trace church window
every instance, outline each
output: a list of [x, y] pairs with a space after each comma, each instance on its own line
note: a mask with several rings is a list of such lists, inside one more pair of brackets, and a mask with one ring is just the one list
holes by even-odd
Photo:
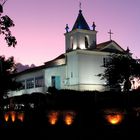
[[26, 83], [26, 87], [27, 89], [34, 88], [34, 78], [29, 78], [31, 79], [27, 79]]
[[44, 77], [42, 76], [38, 76], [40, 77], [35, 77], [35, 87], [43, 87], [44, 85]]
[[85, 38], [85, 48], [88, 48], [89, 45], [87, 35]]
[[109, 62], [109, 58], [103, 58], [103, 66], [106, 67], [108, 62]]

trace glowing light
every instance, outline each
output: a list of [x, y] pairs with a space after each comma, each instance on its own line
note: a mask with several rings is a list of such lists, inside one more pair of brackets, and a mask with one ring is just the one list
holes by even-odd
[[13, 111], [10, 112], [12, 122], [15, 122], [16, 117], [16, 113]]
[[65, 112], [64, 119], [64, 121], [66, 125], [70, 125], [74, 122], [75, 114], [74, 112]]
[[106, 115], [106, 120], [110, 123], [114, 125], [121, 123], [122, 119], [123, 119], [123, 115], [121, 114], [110, 114]]
[[24, 113], [22, 112], [23, 113], [18, 113], [17, 117], [22, 123], [24, 120]]
[[5, 121], [7, 122], [9, 119], [9, 114], [7, 113], [5, 113], [4, 116]]
[[73, 116], [69, 115], [66, 115], [65, 118], [65, 120], [64, 120], [67, 125], [71, 125], [73, 121]]
[[85, 46], [82, 42], [80, 45], [80, 49], [85, 49]]
[[77, 49], [77, 45], [75, 44], [73, 44], [73, 50]]
[[51, 125], [55, 125], [57, 123], [58, 119], [58, 117], [59, 113], [54, 111], [50, 112], [48, 115], [48, 119], [50, 120], [48, 120]]

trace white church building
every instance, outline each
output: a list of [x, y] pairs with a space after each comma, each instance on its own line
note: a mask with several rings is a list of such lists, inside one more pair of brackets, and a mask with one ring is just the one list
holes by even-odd
[[17, 81], [22, 82], [22, 86], [21, 90], [10, 92], [10, 96], [13, 96], [25, 94], [30, 94], [34, 92], [38, 92], [47, 93], [48, 88], [50, 87], [54, 87], [57, 89], [69, 89], [82, 91], [87, 90], [95, 90], [102, 91], [106, 90], [104, 84], [105, 86], [105, 81], [100, 79], [100, 77], [96, 75], [104, 72], [104, 68], [103, 65], [105, 65], [109, 55], [112, 53], [123, 53], [126, 51], [121, 47], [114, 41], [110, 39], [109, 41], [98, 44], [97, 45], [96, 38], [97, 32], [95, 28], [96, 28], [94, 22], [91, 30], [84, 17], [81, 9], [80, 9], [76, 20], [71, 31], [69, 31], [68, 23], [66, 26], [65, 41], [65, 53], [52, 60], [48, 62], [45, 62], [44, 65], [32, 68], [26, 70], [16, 74], [16, 77], [15, 77]]

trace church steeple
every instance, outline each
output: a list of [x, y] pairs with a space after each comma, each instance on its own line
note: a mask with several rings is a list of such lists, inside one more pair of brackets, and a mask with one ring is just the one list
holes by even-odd
[[77, 29], [81, 29], [90, 30], [90, 29], [82, 13], [82, 11], [80, 8], [78, 16], [72, 29], [73, 30]]
[[86, 50], [88, 49], [92, 50], [92, 49], [96, 48], [96, 35], [97, 31], [95, 29], [96, 26], [94, 22], [92, 26], [94, 28], [92, 29], [91, 30], [85, 19], [82, 13], [81, 6], [80, 4], [80, 6], [79, 13], [77, 18], [71, 31], [68, 30], [69, 28], [67, 23], [65, 30], [66, 28], [65, 38], [66, 48], [66, 52], [67, 52], [78, 49], [82, 49]]

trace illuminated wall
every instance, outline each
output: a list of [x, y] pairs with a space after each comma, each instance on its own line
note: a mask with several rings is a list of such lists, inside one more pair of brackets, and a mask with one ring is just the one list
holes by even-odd
[[78, 29], [74, 30], [65, 34], [66, 52], [68, 51], [78, 49], [76, 48], [85, 49], [94, 48], [96, 44], [96, 33], [97, 33], [96, 31], [88, 30], [87, 30]]
[[103, 64], [103, 58], [107, 56], [109, 54], [107, 53], [93, 51], [83, 50], [77, 50], [67, 53], [67, 57], [66, 74], [69, 81], [68, 83], [69, 83], [67, 87], [65, 87], [69, 89], [82, 90], [104, 90], [103, 84], [104, 86], [105, 82], [104, 80], [100, 80], [100, 77], [96, 75], [100, 74], [98, 73], [103, 73], [104, 69], [102, 66]]
[[[8, 96], [10, 97], [11, 96], [16, 96], [26, 94], [30, 94], [34, 92], [45, 92], [47, 90], [47, 86], [46, 88], [44, 83], [42, 87], [36, 87], [35, 85], [35, 81], [36, 77], [40, 77], [40, 76], [44, 78], [45, 80], [44, 75], [44, 69], [41, 69], [36, 71], [31, 72], [27, 72], [19, 75], [16, 77], [16, 80], [20, 82], [24, 81], [25, 83], [25, 87], [22, 89], [14, 91], [10, 91]], [[29, 88], [27, 88], [27, 82], [29, 79], [33, 79], [33, 86]], [[42, 82], [45, 83], [45, 81]]]
[[47, 68], [45, 70], [45, 87], [47, 87], [47, 88], [52, 86], [52, 77], [57, 77], [55, 76], [60, 77], [60, 88], [64, 88], [66, 76], [65, 65], [61, 65], [63, 66], [59, 66]]

